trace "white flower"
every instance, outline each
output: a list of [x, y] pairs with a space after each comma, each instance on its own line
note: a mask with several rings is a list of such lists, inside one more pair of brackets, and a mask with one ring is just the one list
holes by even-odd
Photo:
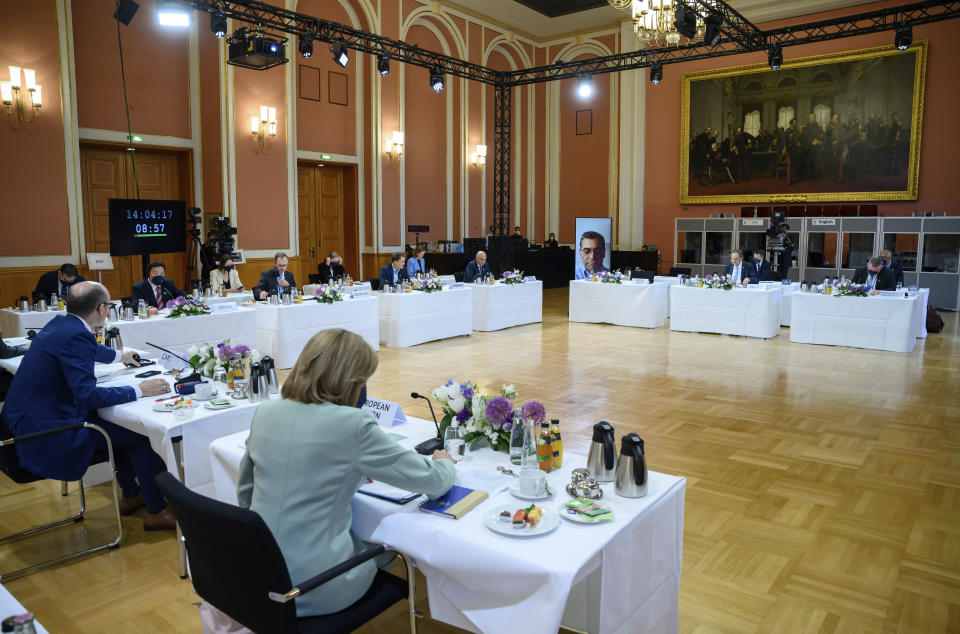
[[431, 391], [431, 395], [438, 401], [443, 402], [446, 400], [446, 393], [445, 388], [442, 386]]
[[448, 400], [454, 399], [460, 395], [460, 386], [457, 382], [453, 382], [450, 384], [445, 386]]
[[515, 398], [518, 394], [518, 393], [513, 384], [504, 384], [501, 389], [502, 395], [509, 399]]
[[256, 349], [252, 349], [254, 350], [251, 350], [251, 357], [252, 361], [250, 362], [257, 362], [261, 361], [262, 357], [262, 354]]
[[457, 413], [463, 410], [465, 405], [465, 401], [463, 397], [458, 394], [458, 395], [449, 399], [449, 405], [452, 410]]
[[192, 345], [187, 349], [186, 353], [188, 358], [192, 358], [193, 356], [197, 355], [199, 351], [199, 347], [196, 345]]

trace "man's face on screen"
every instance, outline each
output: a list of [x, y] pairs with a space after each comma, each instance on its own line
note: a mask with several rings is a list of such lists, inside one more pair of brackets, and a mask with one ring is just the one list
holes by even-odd
[[585, 270], [592, 272], [601, 268], [605, 254], [605, 249], [600, 240], [593, 238], [584, 238], [581, 240], [580, 255]]

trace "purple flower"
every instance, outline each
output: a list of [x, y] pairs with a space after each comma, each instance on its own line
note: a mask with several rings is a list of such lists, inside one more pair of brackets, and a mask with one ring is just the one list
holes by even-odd
[[187, 301], [183, 296], [179, 296], [174, 300], [177, 306], [184, 306], [187, 302]]
[[176, 303], [172, 300], [168, 300], [165, 305], [165, 308], [170, 309], [174, 308], [175, 304]]
[[496, 427], [502, 427], [510, 422], [513, 408], [509, 400], [501, 396], [496, 396], [487, 403], [484, 414], [490, 423]]
[[511, 430], [512, 426], [512, 422], [508, 422], [503, 424], [502, 429], [503, 431], [508, 432]]
[[541, 424], [546, 418], [546, 411], [544, 406], [540, 403], [536, 401], [529, 401], [522, 407], [522, 413], [525, 420], [529, 420], [531, 419]]
[[461, 395], [466, 399], [472, 399], [475, 394], [472, 384], [469, 381], [461, 386]]
[[456, 416], [456, 420], [461, 423], [466, 421], [470, 418], [471, 414], [469, 408], [465, 407]]

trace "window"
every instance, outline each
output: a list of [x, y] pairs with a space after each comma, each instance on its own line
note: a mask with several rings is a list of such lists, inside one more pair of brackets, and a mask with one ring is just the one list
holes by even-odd
[[754, 252], [764, 250], [766, 246], [766, 234], [758, 232], [748, 233], [741, 232], [739, 235], [740, 241], [739, 248], [744, 252], [749, 251]]
[[872, 233], [843, 233], [842, 268], [857, 268], [866, 266], [868, 260], [875, 255], [873, 250], [875, 235]]
[[932, 234], [926, 233], [924, 237], [924, 246], [921, 272], [934, 272], [957, 273], [960, 265], [960, 234]]
[[836, 261], [838, 241], [838, 234], [835, 232], [810, 232], [808, 235], [807, 268], [836, 268]]
[[732, 241], [733, 237], [731, 232], [706, 232], [706, 264], [725, 264], [729, 261], [729, 257], [732, 246]]
[[678, 232], [678, 247], [677, 262], [687, 264], [701, 264], [702, 240], [702, 232]]
[[831, 116], [831, 108], [825, 104], [819, 104], [814, 107], [814, 113], [817, 121], [824, 130], [830, 122]]
[[919, 239], [919, 234], [900, 233], [883, 234], [883, 248], [892, 252], [894, 261], [900, 265], [905, 272], [917, 272], [917, 255]]
[[754, 110], [746, 114], [744, 119], [743, 130], [747, 133], [755, 137], [758, 135], [761, 127], [760, 116], [759, 110]]
[[795, 118], [795, 109], [791, 106], [784, 106], [779, 108], [778, 113], [778, 127], [785, 129], [789, 128], [790, 121]]

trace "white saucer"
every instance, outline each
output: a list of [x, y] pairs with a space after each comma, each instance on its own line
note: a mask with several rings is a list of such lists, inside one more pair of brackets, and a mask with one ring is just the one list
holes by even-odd
[[518, 482], [514, 481], [509, 485], [508, 489], [511, 494], [518, 498], [526, 500], [540, 500], [549, 498], [551, 496], [545, 492], [539, 495], [532, 495], [519, 491]]
[[177, 401], [166, 401], [164, 402], [154, 403], [152, 409], [157, 412], [166, 413], [172, 413], [175, 405]]
[[209, 401], [218, 396], [218, 390], [213, 390], [210, 397], [205, 398], [201, 398], [195, 393], [190, 397], [196, 401]]
[[512, 514], [519, 509], [514, 505], [502, 505], [490, 510], [484, 517], [483, 524], [493, 531], [511, 537], [531, 537], [546, 534], [556, 529], [559, 524], [559, 517], [556, 510], [543, 508], [543, 516], [535, 527], [514, 528], [511, 522], [503, 522], [499, 518], [501, 512], [506, 511]]

